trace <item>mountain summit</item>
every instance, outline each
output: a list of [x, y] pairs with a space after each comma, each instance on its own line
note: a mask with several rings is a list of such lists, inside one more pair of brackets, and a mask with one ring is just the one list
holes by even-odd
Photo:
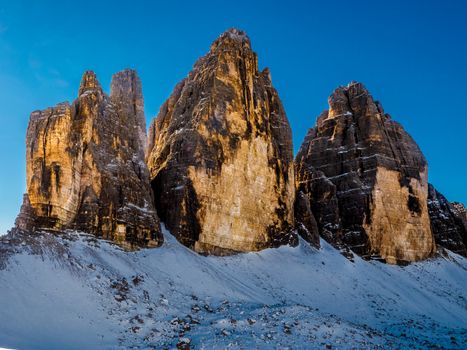
[[380, 103], [376, 102], [362, 83], [352, 82], [348, 86], [337, 88], [328, 99], [330, 109], [320, 115], [314, 128], [310, 129], [296, 157], [297, 177], [297, 190], [308, 198], [310, 207], [315, 217], [322, 235], [336, 246], [344, 245], [359, 254], [380, 256], [388, 262], [393, 263], [425, 259], [435, 252], [435, 244], [430, 225], [427, 202], [428, 193], [427, 172], [427, 163], [417, 144], [403, 128], [385, 113]]
[[459, 349], [466, 343], [467, 313], [466, 303], [467, 239], [467, 217], [464, 205], [450, 202], [427, 181], [428, 165], [420, 149], [401, 125], [392, 120], [361, 82], [338, 87], [329, 98], [329, 109], [320, 115], [293, 160], [291, 128], [268, 69], [260, 70], [248, 36], [242, 30], [230, 29], [213, 42], [208, 53], [197, 61], [189, 75], [178, 84], [146, 131], [141, 81], [134, 70], [125, 70], [113, 75], [110, 94], [106, 95], [93, 71], [84, 72], [76, 101], [31, 113], [26, 140], [27, 192], [14, 229], [0, 239], [0, 347], [31, 349], [161, 349], [220, 348]]
[[257, 250], [292, 242], [294, 189], [293, 155], [291, 131], [284, 109], [278, 95], [271, 82], [268, 70], [258, 71], [257, 55], [251, 50], [250, 41], [244, 32], [232, 29], [222, 34], [212, 45], [209, 53], [197, 61], [187, 78], [178, 84], [170, 98], [165, 102], [149, 130], [148, 166], [150, 171], [157, 209], [160, 216], [172, 233], [183, 243], [201, 253], [224, 254]]
[[93, 71], [85, 71], [80, 85], [78, 98], [71, 104], [63, 103], [43, 111], [36, 111], [31, 114], [26, 140], [27, 150], [27, 193], [16, 225], [21, 229], [31, 231], [43, 229], [61, 230], [68, 229], [79, 229], [116, 242], [126, 247], [139, 246], [159, 246], [162, 240], [159, 223], [149, 182], [149, 174], [144, 159], [144, 149], [146, 142], [146, 133], [141, 83], [135, 71], [126, 70], [113, 75], [110, 98], [104, 93]]
[[197, 61], [189, 75], [178, 84], [151, 124], [147, 138], [141, 82], [134, 70], [127, 69], [112, 76], [110, 95], [105, 94], [94, 72], [86, 71], [83, 75], [76, 100], [71, 105], [66, 102], [31, 115], [27, 133], [27, 191], [15, 226], [25, 231], [78, 229], [115, 242], [126, 248], [156, 247], [161, 244], [159, 217], [181, 243], [203, 254], [226, 255], [297, 243], [296, 231], [313, 246], [320, 247], [320, 235], [351, 258], [353, 253], [394, 263], [405, 263], [425, 259], [435, 254], [438, 245], [467, 257], [467, 220], [462, 211], [450, 203], [427, 182], [428, 165], [419, 147], [401, 125], [393, 121], [362, 83], [354, 82], [336, 89], [328, 99], [329, 109], [320, 115], [314, 128], [310, 129], [294, 161], [290, 126], [279, 96], [272, 84], [269, 69], [259, 70], [257, 57], [245, 32], [230, 28], [213, 42], [208, 53]]

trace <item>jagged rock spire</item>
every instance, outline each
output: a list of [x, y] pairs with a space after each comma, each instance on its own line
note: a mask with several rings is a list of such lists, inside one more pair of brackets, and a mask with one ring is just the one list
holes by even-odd
[[78, 229], [115, 241], [125, 247], [144, 246], [158, 246], [162, 240], [158, 218], [154, 206], [147, 167], [144, 161], [144, 115], [140, 81], [134, 71], [124, 71], [116, 74], [112, 81], [112, 93], [110, 98], [104, 94], [94, 72], [88, 71], [83, 74], [78, 97], [71, 106], [67, 103], [42, 111], [32, 112], [27, 134], [27, 192], [17, 223], [18, 227], [26, 230], [43, 229], [63, 230], [69, 228]]
[[79, 97], [82, 94], [87, 91], [96, 91], [102, 92], [102, 89], [100, 84], [98, 80], [97, 79], [96, 75], [93, 71], [89, 70], [84, 73], [81, 80], [79, 89], [78, 94]]
[[146, 122], [144, 112], [144, 103], [141, 80], [138, 76], [136, 71], [131, 69], [126, 69], [117, 73], [112, 76], [110, 97], [113, 103], [123, 110], [122, 112], [135, 118], [134, 119], [132, 127], [137, 128], [137, 132], [141, 149], [145, 150], [147, 142], [146, 139]]
[[[427, 206], [428, 185], [426, 160], [415, 142], [398, 123], [392, 121], [361, 83], [353, 82], [347, 86], [337, 88], [328, 99], [330, 109], [321, 114], [314, 128], [310, 130], [296, 157], [297, 191], [309, 198], [310, 208], [318, 223], [320, 234], [339, 248], [350, 248], [355, 252], [364, 256], [377, 255], [391, 263], [424, 259], [432, 254], [435, 248]], [[298, 222], [304, 214], [298, 212], [296, 216]]]
[[251, 45], [250, 40], [246, 33], [243, 31], [235, 28], [231, 28], [220, 35], [219, 38], [214, 41], [211, 46], [210, 49], [211, 52], [221, 49], [221, 50], [225, 47], [230, 47], [235, 46], [244, 47], [247, 49], [251, 50]]
[[231, 28], [219, 37], [211, 46], [209, 53], [198, 60], [189, 76], [177, 85], [172, 95], [161, 108], [158, 116], [150, 128], [149, 137], [148, 161], [157, 207], [162, 219], [180, 241], [200, 252], [218, 254], [242, 251], [252, 251], [285, 243], [290, 240], [293, 223], [293, 159], [291, 133], [287, 118], [277, 93], [271, 84], [269, 72], [259, 73], [256, 54], [251, 50], [250, 41], [244, 32]]

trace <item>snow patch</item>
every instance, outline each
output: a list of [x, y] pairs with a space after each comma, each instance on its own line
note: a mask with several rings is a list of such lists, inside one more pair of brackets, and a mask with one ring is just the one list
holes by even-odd
[[[320, 250], [311, 247], [302, 240], [296, 249], [288, 246], [227, 257], [202, 257], [181, 244], [164, 228], [165, 242], [161, 248], [127, 252], [110, 243], [82, 233], [71, 233], [58, 237], [45, 233], [29, 239], [28, 244], [11, 246], [3, 237], [0, 242], [0, 261], [6, 266], [0, 272], [0, 346], [24, 349], [121, 349], [133, 347], [175, 348], [188, 342], [192, 348], [324, 348], [328, 345], [338, 349], [397, 348], [426, 348], [430, 347], [459, 348], [466, 342], [467, 316], [467, 260], [454, 254], [403, 267], [364, 261], [357, 256], [352, 263], [324, 241]], [[1, 255], [7, 248], [16, 252], [10, 256]]]

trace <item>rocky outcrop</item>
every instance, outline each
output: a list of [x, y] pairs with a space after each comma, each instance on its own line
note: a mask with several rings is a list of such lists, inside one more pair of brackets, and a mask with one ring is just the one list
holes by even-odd
[[31, 114], [26, 140], [27, 152], [27, 190], [21, 211], [16, 223], [17, 227], [25, 230], [46, 229], [60, 230], [67, 229], [79, 229], [116, 242], [126, 247], [135, 245], [156, 246], [162, 242], [159, 220], [156, 214], [149, 179], [149, 173], [144, 160], [144, 150], [146, 142], [146, 135], [141, 82], [133, 70], [126, 70], [113, 75], [110, 97], [104, 93], [93, 72], [88, 71], [83, 76], [79, 90], [79, 96], [73, 104], [63, 103], [43, 111], [36, 111]]
[[[436, 248], [430, 226], [427, 202], [428, 192], [426, 160], [415, 142], [404, 130], [401, 125], [391, 120], [390, 116], [384, 112], [380, 103], [375, 101], [363, 85], [359, 83], [352, 83], [345, 87], [338, 87], [329, 98], [330, 109], [319, 116], [316, 126], [309, 131], [296, 158], [296, 176], [297, 198], [306, 197], [316, 220], [321, 235], [336, 246], [350, 248], [355, 252], [366, 257], [377, 256], [390, 263], [398, 263], [423, 259], [431, 255]], [[301, 213], [296, 211], [297, 225], [301, 222]]]
[[456, 216], [460, 217], [462, 220], [467, 221], [467, 210], [463, 204], [459, 202], [451, 202], [452, 207], [454, 212]]
[[271, 82], [269, 70], [258, 71], [257, 55], [251, 50], [250, 41], [244, 32], [233, 29], [221, 35], [212, 45], [208, 54], [197, 61], [191, 73], [177, 85], [172, 95], [164, 104], [149, 131], [148, 161], [158, 213], [172, 233], [183, 243], [199, 252], [213, 254], [253, 251], [286, 243], [292, 238], [294, 191], [293, 155], [290, 127], [279, 97]]
[[467, 221], [465, 207], [459, 203], [451, 203], [429, 183], [428, 208], [431, 221], [431, 225], [435, 240], [438, 245], [448, 249], [456, 253], [467, 257]]
[[294, 209], [296, 229], [298, 234], [307, 241], [316, 247], [320, 247], [319, 234], [319, 229], [311, 208], [311, 204], [308, 196], [302, 191], [298, 191], [296, 194]]

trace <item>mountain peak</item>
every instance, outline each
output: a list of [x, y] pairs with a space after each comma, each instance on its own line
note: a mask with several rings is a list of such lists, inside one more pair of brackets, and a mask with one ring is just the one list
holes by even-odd
[[230, 28], [219, 36], [214, 42], [211, 46], [211, 51], [213, 51], [220, 47], [238, 46], [242, 47], [246, 47], [251, 50], [251, 45], [250, 40], [246, 32], [235, 28]]
[[81, 81], [78, 95], [80, 95], [87, 91], [92, 90], [102, 90], [101, 86], [98, 80], [97, 79], [96, 74], [91, 70], [87, 70], [89, 71], [85, 71], [82, 77]]
[[[147, 166], [144, 162], [145, 132], [144, 105], [141, 90], [141, 84], [134, 71], [126, 70], [115, 75], [112, 82], [111, 99], [104, 94], [94, 72], [88, 70], [83, 74], [78, 97], [72, 104], [62, 104], [44, 111], [37, 111], [31, 115], [26, 139], [27, 149], [27, 193], [16, 224], [21, 229], [32, 230], [36, 228], [53, 229], [61, 232], [70, 228], [83, 230], [97, 236], [112, 240], [125, 248], [133, 249], [139, 246], [156, 246], [161, 243], [160, 226], [153, 202]], [[40, 161], [41, 167], [33, 166]]]
[[[315, 128], [302, 146], [296, 160], [298, 172], [296, 176], [300, 185], [299, 190], [308, 196], [310, 207], [313, 206], [318, 226], [326, 239], [340, 249], [344, 246], [363, 256], [378, 255], [390, 263], [401, 263], [425, 259], [433, 254], [436, 248], [431, 230], [427, 206], [427, 163], [416, 143], [400, 125], [382, 116], [383, 110], [380, 103], [376, 103], [363, 84], [351, 81], [350, 85], [338, 87], [329, 98], [329, 111], [319, 118]], [[319, 182], [314, 180], [319, 175]]]
[[130, 69], [125, 69], [116, 73], [112, 76], [111, 87], [111, 91], [110, 96], [118, 97], [120, 98], [125, 97], [138, 97], [142, 98], [142, 89], [141, 82], [136, 70]]
[[[157, 209], [166, 225], [182, 243], [202, 253], [219, 255], [258, 250], [295, 241], [295, 235], [291, 229], [293, 225], [293, 155], [291, 131], [283, 106], [269, 79], [269, 70], [265, 70], [262, 76], [258, 71], [257, 57], [250, 47], [250, 42], [244, 31], [230, 29], [221, 35], [213, 44], [209, 53], [197, 61], [193, 70], [183, 82], [175, 88], [174, 92], [164, 105], [152, 128], [148, 164], [151, 174]], [[238, 176], [244, 169], [249, 169], [246, 176]], [[237, 193], [237, 188], [243, 188], [242, 193]], [[260, 183], [250, 180], [260, 178]]]

